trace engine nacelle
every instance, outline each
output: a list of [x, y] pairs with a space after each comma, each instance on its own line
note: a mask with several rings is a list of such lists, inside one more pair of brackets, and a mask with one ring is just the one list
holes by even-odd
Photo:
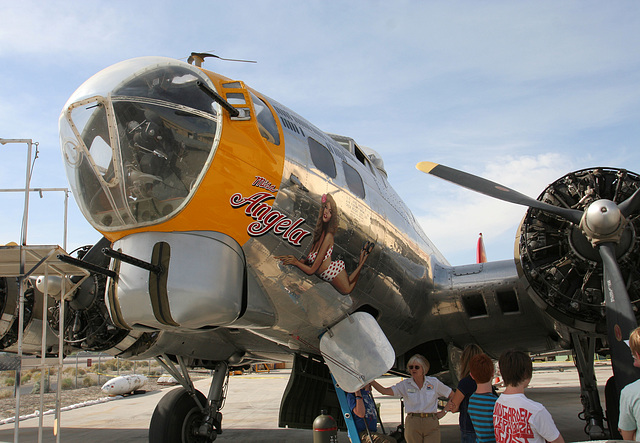
[[[602, 281], [603, 270], [600, 255], [578, 226], [554, 215], [530, 207], [519, 228], [515, 248], [516, 261], [520, 277], [524, 276], [530, 285], [528, 290], [534, 301], [554, 318], [566, 325], [584, 331], [606, 334], [605, 308]], [[619, 203], [630, 197], [640, 185], [640, 176], [629, 171], [609, 168], [594, 168], [581, 170], [568, 174], [549, 185], [537, 199], [553, 205], [583, 210], [591, 203], [599, 199], [606, 199]], [[640, 244], [636, 235], [640, 230], [640, 217], [632, 213], [616, 248], [616, 257], [623, 276], [636, 317], [639, 318], [638, 305], [640, 301]]]

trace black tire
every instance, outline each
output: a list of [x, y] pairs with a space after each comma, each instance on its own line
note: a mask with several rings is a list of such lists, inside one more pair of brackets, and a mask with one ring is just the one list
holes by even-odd
[[[155, 409], [151, 419], [149, 430], [149, 443], [208, 443], [213, 441], [205, 437], [195, 435], [194, 431], [200, 426], [203, 418], [203, 414], [193, 398], [188, 393], [184, 388], [180, 387], [169, 392], [160, 400]], [[206, 405], [206, 397], [200, 392], [196, 390], [196, 395], [203, 406]]]

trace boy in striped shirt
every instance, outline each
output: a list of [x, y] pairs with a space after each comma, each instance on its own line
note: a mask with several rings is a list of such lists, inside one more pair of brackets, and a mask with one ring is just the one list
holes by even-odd
[[477, 384], [477, 389], [471, 396], [469, 400], [468, 413], [472, 421], [478, 443], [496, 443], [494, 433], [493, 418], [494, 406], [498, 397], [493, 391], [492, 383], [491, 382], [495, 371], [493, 361], [485, 354], [480, 354], [473, 357], [470, 362], [470, 374]]

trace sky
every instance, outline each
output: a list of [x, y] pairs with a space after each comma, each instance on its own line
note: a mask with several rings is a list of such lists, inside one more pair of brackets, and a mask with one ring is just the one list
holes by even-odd
[[[486, 197], [426, 175], [414, 168], [419, 161], [433, 161], [496, 181], [535, 198], [552, 182], [571, 171], [598, 166], [640, 170], [640, 2], [628, 0], [613, 1], [391, 1], [305, 0], [185, 1], [11, 1], [0, 1], [0, 139], [31, 139], [39, 145], [30, 186], [38, 188], [68, 188], [58, 142], [58, 118], [67, 99], [88, 77], [113, 64], [133, 57], [155, 55], [185, 60], [191, 52], [211, 52], [226, 58], [257, 60], [255, 64], [207, 60], [204, 67], [241, 81], [297, 112], [324, 131], [349, 136], [382, 155], [390, 181], [439, 250], [454, 265], [474, 263], [477, 235], [482, 231], [489, 260], [512, 259], [516, 229], [526, 209]], [[63, 245], [64, 192], [31, 193], [27, 243]], [[0, 144], [0, 189], [25, 188], [27, 151], [25, 143]], [[20, 240], [24, 193], [0, 193], [0, 244]], [[99, 234], [87, 223], [69, 197], [67, 250], [99, 240]]]

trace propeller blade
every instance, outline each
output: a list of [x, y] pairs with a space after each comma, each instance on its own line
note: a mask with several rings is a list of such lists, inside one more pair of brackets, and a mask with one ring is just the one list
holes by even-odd
[[634, 212], [640, 208], [640, 187], [630, 197], [618, 205], [619, 208], [624, 217], [627, 218]]
[[640, 371], [633, 366], [633, 359], [630, 349], [624, 340], [628, 340], [630, 334], [637, 326], [636, 318], [631, 305], [624, 281], [616, 260], [614, 243], [601, 243], [598, 248], [603, 264], [603, 286], [605, 298], [607, 329], [607, 335], [610, 348], [613, 371], [616, 378], [616, 383], [619, 389], [638, 379]]
[[583, 214], [581, 211], [556, 206], [545, 203], [527, 196], [509, 188], [483, 178], [439, 164], [425, 161], [417, 164], [416, 166], [418, 170], [445, 180], [466, 188], [500, 200], [534, 208], [557, 215], [575, 224], [579, 224]]

